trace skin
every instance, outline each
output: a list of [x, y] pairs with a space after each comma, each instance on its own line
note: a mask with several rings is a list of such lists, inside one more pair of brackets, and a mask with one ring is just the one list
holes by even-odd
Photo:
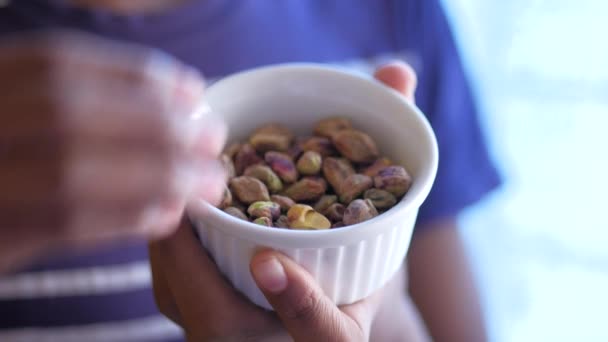
[[434, 341], [479, 342], [487, 341], [487, 337], [478, 293], [465, 248], [459, 233], [456, 221], [452, 219], [447, 219], [430, 224], [414, 236], [409, 252], [408, 261], [410, 280], [410, 293], [424, 320], [432, 336]]

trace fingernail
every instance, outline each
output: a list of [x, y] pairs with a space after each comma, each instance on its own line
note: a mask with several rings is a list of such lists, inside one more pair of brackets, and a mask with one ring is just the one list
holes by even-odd
[[197, 181], [197, 168], [192, 167], [191, 163], [184, 163], [177, 167], [172, 178], [171, 188], [174, 194], [179, 197], [185, 197], [188, 193], [192, 192], [195, 185]]
[[203, 159], [203, 160], [188, 161], [179, 166], [175, 173], [172, 186], [176, 194], [180, 197], [202, 199], [212, 204], [216, 204], [222, 199], [224, 188], [226, 181], [226, 172], [220, 162], [216, 160]]
[[144, 209], [140, 222], [141, 226], [141, 233], [145, 235], [154, 235], [158, 229], [160, 221], [164, 214], [160, 206], [156, 205], [152, 205]]
[[187, 118], [176, 116], [170, 120], [174, 136], [181, 142], [185, 149], [189, 151], [194, 150], [196, 154], [216, 156], [220, 154], [224, 146], [227, 137], [228, 131], [226, 124], [219, 116], [206, 112], [204, 105]]
[[175, 88], [180, 69], [174, 59], [167, 53], [159, 51], [156, 51], [150, 55], [146, 62], [145, 71], [149, 76], [155, 79], [160, 83], [166, 85], [166, 90], [171, 91]]
[[188, 118], [182, 117], [176, 115], [169, 121], [172, 125], [173, 134], [181, 143], [185, 149], [191, 149], [197, 142], [199, 137], [205, 128], [199, 120], [192, 120]]
[[288, 282], [285, 271], [281, 263], [277, 259], [273, 257], [257, 263], [253, 267], [252, 271], [258, 285], [265, 291], [277, 294], [285, 290]]
[[190, 121], [202, 121], [201, 119], [212, 114], [209, 106], [204, 100], [204, 80], [200, 74], [195, 70], [190, 68], [184, 68], [177, 78], [174, 96], [173, 100], [175, 108], [180, 110], [175, 115], [180, 118], [185, 118]]
[[204, 173], [204, 175], [197, 180], [198, 182], [196, 188], [192, 193], [191, 198], [202, 199], [213, 205], [217, 205], [223, 198], [227, 175], [223, 167], [220, 163], [213, 161], [203, 170], [198, 173], [200, 174]]
[[204, 122], [205, 127], [195, 139], [194, 145], [195, 153], [199, 153], [201, 155], [219, 156], [225, 145], [228, 133], [228, 129], [226, 124], [223, 119], [216, 115], [210, 115]]
[[144, 210], [141, 221], [141, 232], [145, 238], [160, 238], [168, 235], [177, 227], [183, 208], [175, 208], [162, 205], [153, 205]]
[[189, 67], [184, 69], [181, 77], [178, 81], [178, 87], [181, 87], [178, 91], [178, 96], [183, 96], [185, 101], [199, 101], [203, 95], [205, 87], [205, 83], [203, 78], [201, 74], [196, 70]]
[[211, 116], [213, 113], [210, 106], [205, 102], [200, 102], [196, 107], [192, 113], [190, 115], [190, 120], [202, 120], [207, 117]]

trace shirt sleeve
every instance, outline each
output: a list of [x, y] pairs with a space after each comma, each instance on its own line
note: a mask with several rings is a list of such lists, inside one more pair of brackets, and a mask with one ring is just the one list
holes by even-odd
[[436, 180], [429, 196], [419, 211], [418, 228], [428, 222], [457, 215], [465, 208], [473, 204], [500, 184], [500, 178], [490, 158], [479, 123], [478, 111], [454, 38], [443, 10], [438, 0], [410, 0], [417, 4], [406, 9], [405, 20], [400, 23], [405, 25], [402, 38], [405, 42], [403, 48], [417, 51], [419, 63], [417, 70], [419, 81], [416, 98], [418, 106], [427, 116], [436, 134], [439, 148], [439, 165]]

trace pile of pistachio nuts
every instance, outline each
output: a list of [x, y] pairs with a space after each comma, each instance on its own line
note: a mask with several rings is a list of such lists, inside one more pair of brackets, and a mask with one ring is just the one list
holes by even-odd
[[370, 219], [391, 208], [404, 196], [411, 186], [412, 179], [403, 166], [395, 165], [387, 158], [381, 157], [375, 142], [368, 134], [354, 128], [351, 121], [342, 117], [332, 117], [316, 122], [312, 136], [297, 137], [285, 126], [274, 123], [263, 126], [254, 131], [246, 142], [232, 144], [222, 153], [221, 160], [228, 173], [229, 179], [220, 208], [230, 215], [268, 227], [311, 230], [329, 229], [351, 225]]

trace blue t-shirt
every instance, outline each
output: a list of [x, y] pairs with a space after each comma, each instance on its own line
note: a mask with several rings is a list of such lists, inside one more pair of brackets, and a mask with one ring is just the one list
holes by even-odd
[[[213, 79], [242, 70], [268, 64], [299, 61], [341, 64], [370, 72], [378, 64], [393, 58], [403, 58], [415, 68], [418, 74], [417, 104], [428, 117], [437, 135], [440, 154], [439, 170], [434, 188], [420, 211], [419, 223], [454, 216], [498, 185], [499, 179], [487, 153], [479, 126], [475, 105], [451, 31], [438, 0], [318, 0], [296, 1], [222, 0], [193, 0], [166, 13], [144, 16], [118, 16], [110, 13], [72, 8], [57, 0], [16, 0], [0, 10], [0, 34], [37, 29], [74, 28], [121, 40], [136, 42], [162, 49], [200, 70], [209, 78]], [[179, 330], [158, 315], [151, 293], [145, 243], [132, 241], [83, 253], [71, 252], [40, 262], [17, 274], [0, 278], [0, 341], [23, 340], [43, 341], [43, 336], [69, 341], [154, 340], [179, 339]]]

